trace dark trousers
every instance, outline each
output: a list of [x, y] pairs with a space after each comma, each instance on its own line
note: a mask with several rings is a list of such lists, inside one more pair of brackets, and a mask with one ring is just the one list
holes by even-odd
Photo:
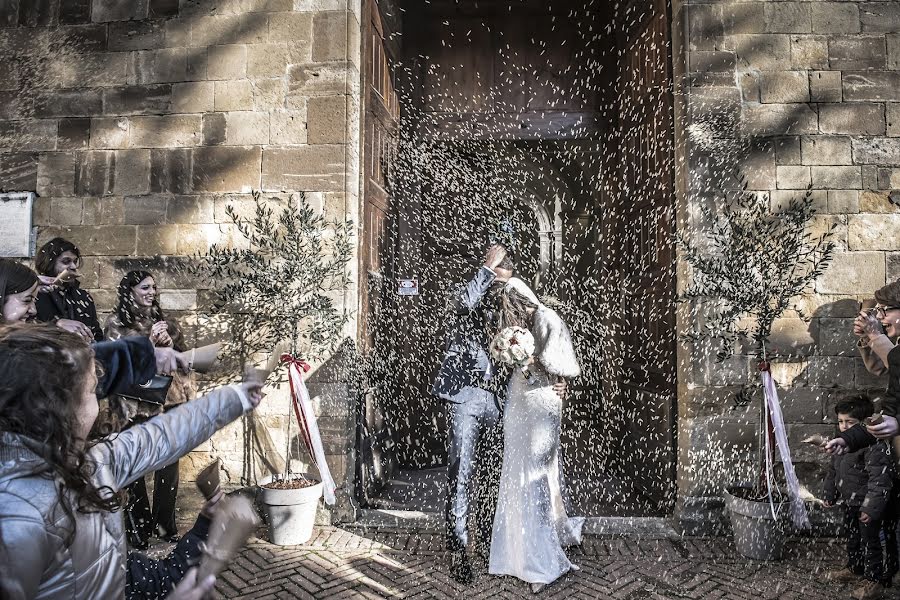
[[126, 529], [133, 543], [145, 544], [156, 531], [163, 537], [178, 533], [175, 521], [176, 500], [179, 481], [179, 463], [175, 462], [155, 472], [152, 511], [144, 477], [140, 478], [128, 487], [129, 500], [126, 509]]
[[487, 555], [493, 522], [500, 468], [502, 464], [502, 434], [499, 426], [500, 412], [493, 393], [479, 388], [467, 387], [461, 390], [448, 405], [450, 414], [448, 465], [448, 482], [446, 508], [447, 548], [452, 551], [464, 551], [468, 543], [468, 518], [474, 516], [478, 526], [479, 535], [475, 545], [482, 554]]
[[[870, 520], [867, 524], [860, 521], [860, 507], [849, 506], [845, 508], [844, 521], [848, 537], [847, 542], [848, 568], [855, 573], [875, 582], [883, 582], [885, 573], [882, 550], [881, 533], [883, 529], [883, 520]], [[893, 548], [896, 553], [896, 540], [893, 540]]]

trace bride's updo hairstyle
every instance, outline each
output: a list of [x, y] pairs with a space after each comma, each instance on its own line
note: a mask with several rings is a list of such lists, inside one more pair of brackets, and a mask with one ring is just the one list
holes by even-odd
[[530, 329], [533, 319], [533, 314], [529, 314], [529, 309], [534, 310], [539, 306], [526, 296], [515, 289], [511, 287], [507, 287], [504, 291], [501, 297], [501, 330], [513, 326], [518, 326], [526, 329]]
[[14, 452], [15, 446], [5, 447], [12, 442], [8, 434], [18, 435], [24, 445], [43, 459], [49, 468], [43, 475], [59, 480], [58, 497], [62, 509], [72, 518], [74, 511], [86, 512], [115, 510], [121, 506], [121, 496], [96, 488], [91, 481], [93, 467], [86, 459], [83, 444], [76, 436], [77, 414], [84, 388], [88, 383], [91, 370], [96, 368], [92, 349], [81, 337], [53, 325], [18, 323], [0, 326], [0, 372], [3, 376], [0, 386], [0, 446], [6, 452]]

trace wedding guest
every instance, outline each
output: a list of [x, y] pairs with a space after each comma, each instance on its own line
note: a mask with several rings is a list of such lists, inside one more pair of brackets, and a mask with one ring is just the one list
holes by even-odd
[[[89, 447], [85, 439], [97, 415], [96, 368], [90, 346], [79, 336], [48, 325], [15, 324], [0, 326], [0, 372], [4, 373], [4, 384], [0, 389], [0, 538], [6, 551], [5, 592], [15, 600], [37, 598], [87, 600], [124, 597], [126, 550], [121, 513], [122, 491], [127, 484], [186, 454], [230, 422], [260, 404], [262, 384], [254, 382], [225, 387]], [[185, 587], [197, 587], [195, 573], [186, 577]], [[209, 589], [208, 580], [199, 586]]]
[[[105, 329], [106, 339], [113, 340], [136, 336], [147, 336], [156, 347], [171, 347], [182, 353], [185, 349], [182, 329], [175, 319], [166, 319], [160, 306], [157, 285], [151, 273], [144, 271], [130, 271], [120, 281], [117, 292], [118, 301], [114, 313], [108, 318]], [[129, 489], [130, 500], [127, 510], [129, 540], [135, 548], [147, 548], [151, 535], [156, 534], [162, 539], [174, 542], [178, 537], [175, 515], [177, 491], [179, 482], [179, 464], [176, 462], [156, 471], [152, 509], [144, 480], [139, 478]], [[175, 372], [163, 405], [156, 404], [125, 396], [111, 397], [110, 406], [122, 428], [142, 422], [190, 400], [196, 395], [196, 388], [192, 373], [179, 373]]]
[[8, 323], [33, 320], [37, 313], [36, 304], [40, 283], [37, 274], [26, 266], [9, 259], [0, 259], [0, 307], [2, 307], [2, 322]]
[[103, 331], [98, 320], [94, 300], [90, 293], [80, 287], [78, 268], [82, 265], [81, 252], [71, 241], [58, 237], [50, 240], [41, 247], [35, 259], [35, 268], [38, 274], [46, 279], [49, 284], [47, 289], [38, 295], [36, 304], [38, 321], [56, 323], [59, 327], [82, 336], [91, 341], [102, 341]]
[[881, 287], [875, 294], [876, 306], [870, 311], [860, 311], [854, 322], [854, 334], [859, 338], [857, 344], [860, 354], [868, 371], [876, 375], [882, 375], [888, 371], [888, 355], [895, 345], [896, 337], [888, 336], [881, 321], [888, 319], [888, 313], [900, 313], [900, 280]]

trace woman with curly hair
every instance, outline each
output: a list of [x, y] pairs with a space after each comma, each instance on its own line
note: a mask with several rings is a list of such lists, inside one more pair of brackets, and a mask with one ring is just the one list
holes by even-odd
[[4, 550], [3, 592], [13, 598], [87, 599], [116, 598], [124, 596], [126, 548], [122, 516], [118, 510], [123, 504], [122, 490], [133, 481], [185, 455], [231, 421], [260, 404], [262, 384], [254, 382], [220, 388], [199, 399], [90, 446], [86, 439], [99, 410], [95, 393], [97, 374], [92, 349], [80, 336], [49, 325], [12, 324], [0, 326], [0, 372], [5, 373], [0, 390], [0, 541]]
[[8, 323], [33, 320], [36, 314], [36, 302], [39, 292], [40, 282], [38, 276], [28, 267], [12, 260], [6, 259], [0, 259], [0, 323]]
[[66, 330], [80, 335], [89, 341], [102, 341], [103, 332], [98, 320], [95, 302], [90, 293], [80, 287], [80, 274], [78, 270], [82, 263], [81, 252], [75, 244], [63, 238], [57, 237], [48, 241], [39, 249], [35, 258], [35, 271], [48, 282], [48, 289], [38, 296], [36, 304], [38, 321], [54, 323]]
[[[150, 272], [136, 270], [128, 272], [120, 281], [117, 291], [118, 302], [114, 312], [107, 320], [105, 329], [106, 339], [113, 340], [135, 336], [148, 337], [155, 347], [171, 347], [180, 353], [186, 350], [181, 327], [175, 319], [167, 319], [160, 306], [156, 281]], [[179, 465], [176, 461], [155, 473], [152, 511], [144, 479], [137, 480], [129, 489], [130, 500], [127, 509], [129, 541], [136, 548], [147, 548], [151, 536], [156, 533], [162, 540], [173, 541], [178, 538], [175, 516], [176, 499], [179, 482]], [[175, 373], [163, 406], [119, 395], [111, 397], [110, 406], [120, 427], [126, 427], [146, 420], [192, 399], [196, 394], [196, 387], [192, 374]]]

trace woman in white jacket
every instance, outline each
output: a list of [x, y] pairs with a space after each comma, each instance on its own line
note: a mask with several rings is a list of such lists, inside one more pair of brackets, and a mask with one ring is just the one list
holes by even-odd
[[505, 287], [500, 327], [520, 326], [531, 330], [535, 340], [535, 352], [528, 379], [520, 369], [515, 369], [511, 377], [503, 416], [504, 452], [497, 508], [494, 520], [488, 572], [499, 575], [511, 575], [531, 584], [535, 592], [576, 567], [568, 559], [562, 547], [580, 544], [584, 517], [567, 517], [561, 494], [559, 452], [562, 401], [553, 387], [558, 378], [574, 378], [581, 374], [568, 329], [557, 313], [541, 303], [529, 287], [521, 279], [511, 278]]
[[15, 600], [37, 598], [96, 600], [124, 597], [126, 547], [122, 514], [122, 490], [133, 481], [182, 457], [237, 417], [257, 406], [261, 398], [261, 382], [222, 388], [87, 448], [86, 439], [97, 415], [96, 370], [91, 347], [78, 336], [52, 325], [0, 325], [0, 438], [0, 536], [4, 593]]

